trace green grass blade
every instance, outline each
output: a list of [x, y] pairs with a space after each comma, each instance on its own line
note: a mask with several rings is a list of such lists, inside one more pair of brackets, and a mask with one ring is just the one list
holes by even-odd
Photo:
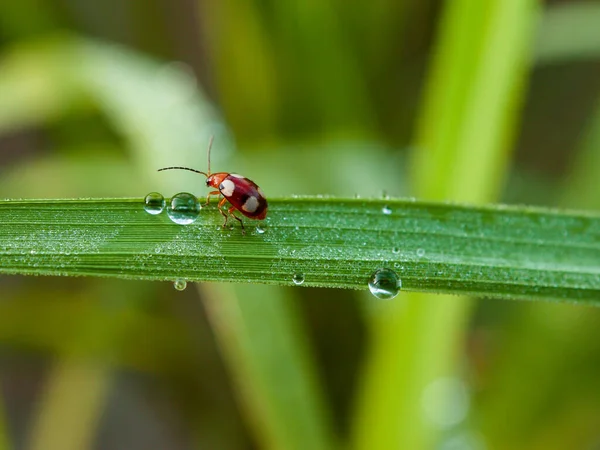
[[[598, 397], [593, 379], [594, 365], [588, 362], [595, 360], [597, 353], [597, 341], [598, 315], [562, 305], [534, 304], [515, 310], [509, 327], [492, 332], [501, 332], [502, 347], [487, 370], [490, 375], [489, 386], [495, 387], [480, 397], [476, 412], [479, 431], [485, 436], [490, 447], [518, 449], [583, 447], [597, 436], [597, 428], [592, 418], [598, 417]], [[597, 183], [600, 173], [600, 107], [590, 121], [560, 195], [555, 203], [582, 208], [600, 210]], [[546, 408], [550, 398], [554, 404], [569, 405], [569, 408]], [[537, 380], [535, 389], [530, 389], [531, 384], [523, 380]], [[573, 417], [573, 411], [582, 411], [578, 417]], [[510, 423], [506, 422], [507, 413], [511, 416]], [[566, 339], [561, 330], [568, 330]], [[542, 420], [539, 411], [546, 411]]]
[[559, 212], [523, 207], [474, 207], [393, 200], [294, 198], [271, 200], [270, 215], [262, 225], [266, 231], [261, 235], [250, 220], [246, 220], [247, 235], [243, 236], [236, 222], [232, 230], [221, 230], [222, 219], [213, 206], [204, 209], [194, 225], [180, 226], [173, 223], [164, 215], [152, 216], [144, 212], [141, 199], [69, 200], [7, 200], [0, 202], [0, 272], [39, 275], [89, 275], [152, 280], [231, 281], [293, 285], [292, 276], [297, 273], [305, 275], [304, 285], [365, 289], [371, 272], [383, 266], [397, 270], [405, 290], [476, 294], [495, 297], [565, 299], [599, 303], [600, 277], [600, 217], [594, 214]]
[[300, 315], [287, 292], [272, 286], [256, 285], [233, 286], [212, 284], [202, 286], [202, 296], [224, 357], [230, 368], [238, 390], [246, 419], [250, 422], [252, 431], [263, 449], [301, 450], [305, 449], [328, 450], [336, 447], [331, 431], [330, 417], [319, 388]]
[[[538, 5], [535, 0], [501, 0], [480, 2], [476, 0], [446, 1], [417, 130], [414, 163], [411, 171], [414, 193], [419, 198], [433, 200], [455, 200], [472, 203], [493, 202], [499, 193], [509, 157], [509, 145], [517, 118], [516, 107], [519, 103], [528, 65], [527, 50], [530, 45]], [[358, 399], [354, 442], [356, 450], [375, 448], [436, 448], [442, 427], [425, 413], [425, 400], [427, 389], [439, 379], [456, 375], [456, 363], [464, 328], [469, 316], [471, 302], [465, 297], [446, 298], [424, 294], [410, 294], [402, 308], [395, 305], [374, 316], [372, 326], [373, 334], [371, 355], [367, 363], [363, 388]], [[426, 405], [430, 409], [443, 409], [449, 399], [438, 393], [435, 405]], [[478, 245], [473, 241], [469, 244], [457, 244], [455, 250], [464, 255]], [[461, 273], [482, 273], [464, 266]], [[526, 246], [521, 248], [528, 254], [536, 253], [534, 249]], [[532, 274], [531, 282], [537, 283], [542, 279]], [[468, 219], [463, 224], [469, 227], [475, 223]]]
[[[527, 50], [531, 44], [533, 23], [537, 11], [535, 0], [521, 0], [482, 2], [462, 0], [450, 4], [441, 31], [438, 59], [431, 70], [431, 75], [417, 131], [415, 161], [412, 169], [415, 193], [421, 198], [440, 200], [449, 199], [478, 203], [491, 201], [497, 197], [502, 184], [509, 154], [507, 144], [514, 133], [515, 110], [519, 103], [528, 65]], [[513, 29], [512, 33], [506, 33], [507, 26]]]

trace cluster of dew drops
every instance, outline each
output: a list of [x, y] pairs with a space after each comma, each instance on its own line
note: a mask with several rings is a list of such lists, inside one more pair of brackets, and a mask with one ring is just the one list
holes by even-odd
[[159, 193], [154, 192], [147, 195], [144, 200], [144, 208], [147, 213], [154, 215], [160, 214], [166, 209], [168, 217], [175, 223], [181, 225], [187, 225], [193, 223], [198, 217], [202, 207], [197, 197], [189, 193], [182, 192], [177, 194], [169, 201], [168, 206], [164, 197]]
[[[177, 194], [169, 201], [168, 205], [162, 194], [154, 192], [145, 196], [144, 203], [144, 210], [151, 215], [156, 215], [160, 214], [166, 209], [168, 217], [175, 223], [181, 225], [187, 225], [193, 223], [198, 217], [202, 207], [197, 198], [192, 194], [183, 192]], [[187, 282], [182, 279], [178, 279], [173, 282], [174, 288], [179, 291], [185, 290], [187, 286]]]
[[[148, 214], [156, 215], [161, 214], [165, 209], [169, 218], [175, 223], [181, 225], [187, 225], [193, 223], [198, 217], [202, 206], [197, 197], [189, 193], [184, 192], [174, 195], [168, 203], [161, 193], [154, 192], [147, 195], [144, 200], [144, 209]], [[385, 300], [392, 299], [397, 296], [401, 289], [402, 285], [401, 280], [393, 269], [381, 268], [372, 273], [368, 282], [368, 286], [370, 291], [376, 298]], [[296, 285], [302, 285], [306, 279], [303, 273], [295, 273], [292, 278], [292, 282]], [[187, 283], [185, 280], [179, 279], [174, 281], [174, 288], [180, 291], [185, 290]], [[387, 206], [381, 211], [386, 215], [390, 215], [392, 211]], [[260, 234], [264, 233], [264, 229], [258, 226], [256, 231]]]

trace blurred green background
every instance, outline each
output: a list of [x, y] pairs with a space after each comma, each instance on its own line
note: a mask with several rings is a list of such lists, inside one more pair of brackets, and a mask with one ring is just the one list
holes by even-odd
[[[385, 0], [359, 1], [179, 0], [24, 0], [0, 2], [0, 196], [12, 198], [143, 196], [153, 190], [169, 195], [184, 190], [204, 195], [204, 182], [189, 172], [156, 173], [157, 168], [179, 164], [204, 170], [207, 138], [214, 134], [213, 169], [248, 174], [272, 197], [297, 194], [330, 194], [348, 197], [413, 196], [419, 199], [520, 203], [581, 209], [599, 209], [600, 141], [600, 1], [475, 0]], [[180, 293], [169, 283], [1, 276], [0, 281], [0, 449], [329, 449], [333, 448], [538, 449], [593, 449], [600, 443], [600, 312], [582, 306], [401, 295], [392, 302], [382, 302], [362, 292], [252, 286], [190, 286]]]

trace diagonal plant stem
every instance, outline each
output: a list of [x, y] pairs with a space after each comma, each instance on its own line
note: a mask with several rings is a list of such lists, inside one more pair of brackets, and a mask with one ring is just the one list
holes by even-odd
[[[60, 448], [64, 450], [77, 450], [92, 449], [95, 436], [106, 398], [112, 383], [111, 369], [107, 367], [99, 367], [66, 358], [57, 362], [49, 379], [30, 438], [29, 449], [34, 450], [52, 448]], [[70, 433], [65, 433], [64, 429], [71, 429]], [[72, 427], [72, 423], [77, 423], [78, 427]]]
[[329, 450], [337, 448], [330, 414], [322, 393], [298, 309], [298, 305], [285, 290], [263, 285], [203, 284], [201, 288], [202, 298], [224, 358], [230, 369], [244, 414], [260, 447], [266, 449], [302, 450], [308, 448], [316, 450]]

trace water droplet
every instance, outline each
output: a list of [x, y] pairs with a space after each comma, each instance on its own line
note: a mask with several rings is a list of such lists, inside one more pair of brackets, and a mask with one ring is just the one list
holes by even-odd
[[382, 209], [383, 214], [387, 215], [391, 215], [392, 213], [392, 211], [390, 207], [386, 205]]
[[397, 274], [392, 270], [387, 268], [383, 268], [375, 271], [370, 278], [368, 284], [370, 291], [376, 298], [386, 300], [391, 299], [397, 296], [401, 288], [401, 281]]
[[160, 214], [164, 210], [166, 202], [162, 194], [155, 192], [147, 194], [144, 200], [144, 210], [150, 214], [155, 215]]
[[167, 213], [169, 217], [173, 222], [182, 225], [192, 224], [198, 217], [201, 207], [201, 206], [197, 198], [191, 194], [183, 192], [177, 194], [172, 198], [167, 207]]
[[174, 281], [173, 285], [176, 290], [181, 291], [185, 290], [187, 286], [187, 282], [185, 280], [181, 279], [178, 279]]
[[425, 250], [422, 248], [418, 248], [416, 252], [418, 257], [423, 257], [425, 254]]
[[267, 229], [262, 226], [257, 226], [256, 228], [256, 232], [259, 234], [264, 234], [266, 230]]
[[400, 248], [398, 247], [394, 247], [392, 250], [392, 251], [394, 254], [398, 254], [400, 252]]
[[294, 283], [294, 284], [299, 285], [303, 284], [305, 280], [305, 278], [304, 274], [300, 273], [297, 273], [293, 275], [292, 279]]

